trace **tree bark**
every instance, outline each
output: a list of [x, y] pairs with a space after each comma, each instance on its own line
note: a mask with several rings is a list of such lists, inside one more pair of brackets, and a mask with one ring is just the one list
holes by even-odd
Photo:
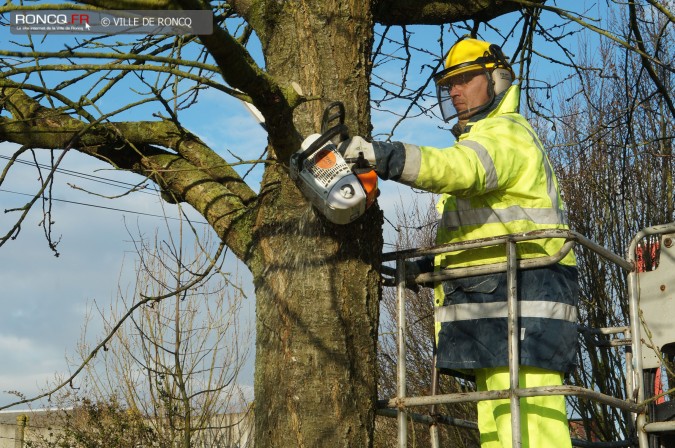
[[[486, 21], [503, 14], [517, 10], [520, 6], [518, 0], [475, 0], [471, 1], [461, 0], [376, 0], [374, 3], [373, 12], [376, 22], [385, 25], [436, 24], [446, 24], [465, 20]], [[530, 3], [544, 3], [545, 0], [535, 0]]]
[[[379, 261], [382, 245], [382, 215], [374, 208], [355, 223], [345, 226], [332, 225], [312, 209], [289, 179], [281, 164], [268, 166], [264, 179], [253, 239], [257, 242], [249, 265], [254, 275], [257, 301], [255, 400], [256, 447], [372, 447], [376, 393], [376, 348], [379, 305]], [[297, 129], [305, 135], [319, 131], [321, 113], [330, 100], [343, 100], [347, 113], [347, 122], [354, 134], [367, 135], [370, 120], [368, 95], [372, 33], [372, 20], [368, 2], [334, 2], [311, 1], [300, 4], [274, 3], [261, 13], [266, 22], [260, 34], [267, 60], [267, 71], [274, 78], [297, 82], [307, 96], [322, 98], [297, 108], [294, 116]], [[285, 154], [272, 147], [272, 154], [283, 161]]]
[[[173, 199], [188, 202], [205, 217], [219, 236], [252, 271], [256, 292], [256, 328], [255, 419], [256, 447], [372, 447], [377, 383], [376, 353], [380, 290], [379, 271], [382, 246], [382, 214], [375, 206], [352, 225], [335, 226], [317, 214], [287, 175], [288, 159], [307, 135], [319, 131], [322, 111], [330, 101], [342, 100], [352, 135], [370, 136], [369, 88], [374, 24], [447, 23], [471, 17], [488, 18], [518, 8], [517, 2], [487, 1], [378, 0], [294, 1], [233, 0], [227, 4], [252, 26], [262, 45], [266, 69], [258, 68], [244, 47], [218, 25], [212, 35], [199, 38], [221, 71], [227, 86], [244, 92], [263, 113], [269, 134], [268, 161], [259, 194], [254, 193], [226, 163], [200, 140], [169, 121], [107, 124], [90, 124], [46, 108], [15, 87], [0, 87], [0, 102], [13, 116], [0, 116], [0, 141], [6, 140], [37, 148], [72, 148], [151, 178]], [[199, 0], [176, 0], [172, 2], [129, 0], [123, 4], [138, 9], [196, 9], [210, 6]], [[109, 8], [110, 0], [88, 0], [83, 2]], [[293, 82], [301, 87], [302, 95], [290, 87]]]

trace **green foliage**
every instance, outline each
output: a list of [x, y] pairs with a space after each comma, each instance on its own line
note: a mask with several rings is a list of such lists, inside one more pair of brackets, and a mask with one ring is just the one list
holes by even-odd
[[83, 400], [80, 405], [71, 410], [54, 411], [55, 417], [48, 433], [43, 435], [38, 435], [35, 440], [30, 440], [25, 443], [28, 448], [135, 448], [139, 446], [158, 446], [155, 432], [139, 412], [131, 409], [124, 408], [113, 396], [107, 401], [94, 402], [89, 400]]

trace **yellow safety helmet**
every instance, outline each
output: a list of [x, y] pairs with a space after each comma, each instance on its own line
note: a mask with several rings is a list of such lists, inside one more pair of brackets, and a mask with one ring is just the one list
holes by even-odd
[[453, 105], [450, 94], [451, 89], [455, 84], [466, 82], [476, 75], [485, 75], [488, 81], [488, 94], [489, 100], [484, 104], [469, 111], [462, 111], [466, 116], [470, 116], [485, 109], [491, 105], [497, 95], [509, 88], [515, 76], [512, 69], [499, 46], [473, 38], [461, 38], [449, 51], [445, 60], [445, 68], [434, 76], [439, 104], [443, 117], [446, 122], [460, 115]]

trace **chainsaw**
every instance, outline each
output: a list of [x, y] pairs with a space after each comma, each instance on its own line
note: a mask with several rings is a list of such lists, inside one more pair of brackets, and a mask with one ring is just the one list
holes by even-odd
[[333, 102], [324, 110], [321, 134], [313, 134], [305, 140], [298, 151], [291, 156], [290, 165], [290, 176], [297, 184], [307, 199], [330, 221], [337, 224], [347, 224], [359, 218], [375, 201], [378, 195], [377, 176], [373, 168], [362, 154], [353, 159], [345, 159], [336, 147], [339, 143], [349, 138], [348, 127], [344, 124], [345, 114], [344, 105], [340, 102]]

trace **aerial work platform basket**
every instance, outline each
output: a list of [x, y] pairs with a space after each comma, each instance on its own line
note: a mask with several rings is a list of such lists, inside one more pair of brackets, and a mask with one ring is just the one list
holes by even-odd
[[[408, 442], [408, 423], [412, 421], [429, 425], [432, 448], [440, 447], [438, 424], [448, 424], [471, 429], [477, 429], [477, 423], [450, 416], [437, 415], [435, 405], [501, 399], [508, 399], [510, 403], [513, 448], [521, 447], [520, 397], [566, 395], [594, 401], [625, 411], [632, 418], [628, 424], [636, 436], [627, 440], [596, 442], [573, 439], [573, 445], [579, 447], [606, 447], [675, 448], [675, 401], [665, 401], [668, 392], [660, 394], [654, 392], [660, 380], [660, 369], [675, 357], [675, 222], [643, 229], [632, 239], [625, 258], [614, 253], [573, 231], [554, 230], [538, 231], [388, 253], [383, 255], [383, 262], [396, 262], [396, 267], [383, 266], [384, 285], [396, 287], [398, 360], [397, 369], [397, 396], [378, 400], [378, 414], [398, 418], [398, 448], [406, 447]], [[626, 326], [579, 330], [609, 337], [611, 346], [626, 346], [625, 355], [626, 400], [583, 387], [566, 385], [529, 388], [519, 388], [517, 270], [541, 267], [559, 262], [577, 245], [594, 252], [608, 262], [616, 265], [627, 274], [627, 296], [629, 313]], [[510, 386], [507, 390], [437, 394], [438, 372], [435, 367], [431, 396], [406, 396], [406, 286], [412, 282], [426, 285], [445, 280], [506, 271], [508, 284], [508, 334], [503, 335], [508, 339]], [[406, 276], [405, 260], [494, 245], [504, 246], [507, 261], [502, 263], [422, 273], [413, 278]], [[516, 243], [541, 238], [560, 238], [565, 241], [559, 253], [546, 257], [519, 260], [516, 256]], [[413, 412], [412, 408], [431, 406], [430, 412]]]

